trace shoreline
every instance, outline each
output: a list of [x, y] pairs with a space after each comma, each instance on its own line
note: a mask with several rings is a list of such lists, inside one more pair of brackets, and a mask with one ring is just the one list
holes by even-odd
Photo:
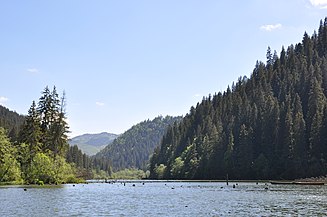
[[71, 183], [53, 184], [47, 184], [41, 185], [35, 184], [13, 183], [8, 182], [4, 183], [0, 183], [0, 188], [3, 187], [27, 187], [25, 188], [32, 187], [32, 188], [39, 187], [39, 188], [46, 187], [59, 187], [68, 184], [73, 184], [71, 185], [80, 184], [105, 183], [113, 184], [114, 183], [158, 183], [163, 182], [180, 183], [184, 182], [199, 183], [206, 183], [204, 182], [211, 183], [215, 182], [220, 183], [234, 183], [254, 183], [259, 184], [259, 183], [282, 184], [310, 184], [314, 185], [323, 184], [327, 185], [327, 176], [322, 176], [320, 177], [313, 177], [300, 179], [288, 180], [277, 179], [265, 180], [183, 180], [185, 179], [179, 180], [175, 179], [167, 180], [160, 180], [142, 179], [136, 180], [138, 179], [103, 179], [85, 180], [82, 182]]

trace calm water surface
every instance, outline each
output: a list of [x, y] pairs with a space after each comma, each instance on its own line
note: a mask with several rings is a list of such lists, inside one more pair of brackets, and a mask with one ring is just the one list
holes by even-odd
[[18, 187], [10, 186], [0, 188], [0, 216], [43, 216], [161, 216], [327, 216], [327, 186], [268, 185], [268, 191], [264, 183], [238, 183], [237, 187], [232, 189], [233, 182], [227, 187], [225, 183], [207, 182], [146, 182], [145, 184], [139, 183], [126, 183], [126, 187], [121, 183], [109, 184], [103, 183], [68, 185], [64, 185], [60, 187], [32, 188]]

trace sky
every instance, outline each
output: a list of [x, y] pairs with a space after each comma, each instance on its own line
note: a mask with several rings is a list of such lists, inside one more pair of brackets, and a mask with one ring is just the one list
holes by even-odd
[[61, 96], [64, 90], [66, 94], [66, 113], [71, 132], [70, 137], [88, 133], [108, 132], [120, 134], [139, 122], [162, 115], [185, 115], [205, 96], [223, 91], [241, 76], [250, 76], [257, 60], [265, 62], [268, 45], [279, 54], [281, 48], [301, 42], [305, 30], [310, 36], [319, 26], [320, 20], [324, 19], [327, 13], [327, 0], [249, 0], [245, 1], [191, 0], [60, 0], [53, 1], [35, 0], [24, 1], [13, 0], [0, 0], [0, 104], [20, 114], [27, 114], [33, 100], [38, 101], [44, 88], [56, 86]]

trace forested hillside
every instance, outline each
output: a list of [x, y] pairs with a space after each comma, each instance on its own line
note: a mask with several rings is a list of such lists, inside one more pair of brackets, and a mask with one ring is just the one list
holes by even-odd
[[77, 145], [72, 145], [74, 146], [70, 146], [66, 154], [66, 161], [71, 164], [76, 168], [76, 176], [79, 177], [86, 179], [93, 179], [98, 177], [101, 178], [106, 178], [110, 177], [112, 173], [112, 169], [110, 159], [97, 157], [93, 156], [91, 157], [81, 151]]
[[321, 22], [318, 31], [311, 36], [305, 33], [302, 42], [295, 45], [290, 45], [287, 49], [283, 47], [279, 55], [268, 48], [266, 63], [261, 62], [257, 63], [250, 78], [242, 77], [223, 93], [217, 93], [204, 99], [194, 107], [190, 111], [180, 123], [170, 127], [164, 136], [160, 147], [156, 149], [151, 160], [150, 170], [152, 178], [205, 179], [224, 179], [227, 173], [231, 179], [290, 179], [315, 176], [326, 175], [327, 170], [327, 47], [327, 18]]
[[0, 127], [2, 127], [8, 131], [9, 136], [13, 141], [17, 139], [18, 133], [20, 130], [20, 129], [24, 122], [25, 117], [4, 107], [0, 105]]
[[152, 120], [153, 121], [147, 120], [142, 122], [134, 126], [121, 135], [117, 138], [109, 145], [95, 156], [97, 158], [106, 158], [111, 160], [113, 169], [118, 170], [126, 168], [140, 168], [144, 169], [148, 161], [150, 156], [153, 152], [154, 148], [159, 145], [160, 141], [168, 126], [181, 119], [181, 117], [173, 117], [167, 116], [164, 118], [160, 116]]

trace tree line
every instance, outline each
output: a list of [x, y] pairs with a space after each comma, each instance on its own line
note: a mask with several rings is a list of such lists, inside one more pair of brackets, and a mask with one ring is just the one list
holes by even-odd
[[203, 98], [202, 102], [191, 108], [189, 112], [180, 123], [175, 123], [163, 137], [161, 144], [155, 151], [150, 162], [151, 178], [164, 179], [225, 179], [227, 173], [231, 179], [291, 179], [325, 175], [327, 170], [327, 47], [327, 17], [311, 37], [305, 32], [301, 42], [282, 49], [279, 55], [268, 47], [266, 64], [258, 61], [250, 77], [241, 77], [225, 91]]
[[89, 156], [81, 151], [76, 144], [72, 146], [70, 146], [66, 156], [67, 162], [68, 162], [74, 165], [77, 169], [77, 174], [76, 172], [77, 177], [81, 177], [85, 179], [93, 179], [98, 178], [102, 179], [110, 177], [113, 175], [112, 170], [112, 162], [109, 158], [98, 156]]
[[[20, 116], [13, 112], [11, 113], [5, 109], [1, 109], [0, 111], [6, 115], [2, 116], [0, 130], [0, 182], [44, 184], [45, 183], [56, 183], [75, 182], [82, 178], [93, 178], [95, 174], [99, 173], [107, 177], [111, 172], [110, 160], [101, 158], [91, 158], [80, 151], [77, 146], [69, 147], [68, 140], [69, 127], [67, 121], [65, 110], [65, 92], [60, 98], [55, 86], [50, 90], [48, 86], [42, 92], [42, 94], [37, 104], [34, 100], [25, 117]], [[9, 123], [8, 125], [2, 123]]]

